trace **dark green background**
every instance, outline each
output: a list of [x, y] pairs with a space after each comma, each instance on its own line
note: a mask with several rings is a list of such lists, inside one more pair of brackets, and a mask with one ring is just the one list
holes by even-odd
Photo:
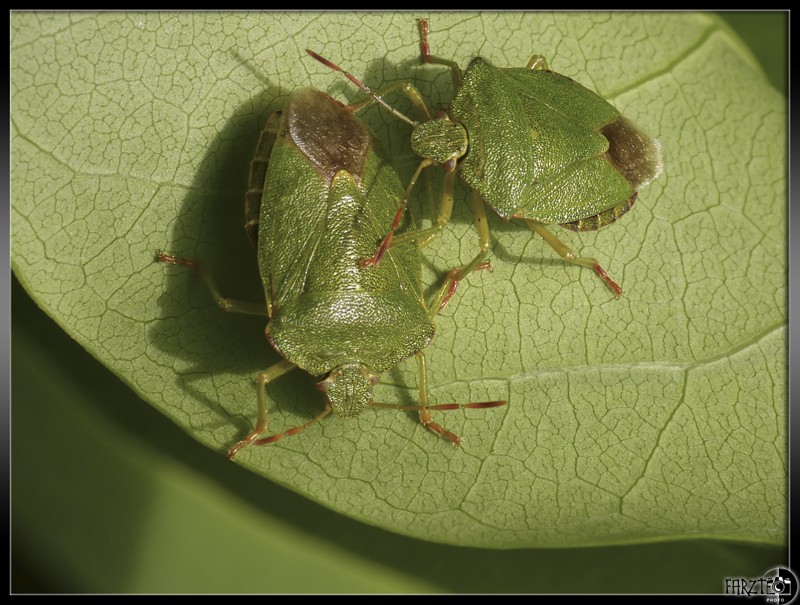
[[764, 69], [771, 83], [786, 96], [788, 81], [788, 12], [750, 12], [732, 11], [718, 13], [749, 47]]
[[[705, 540], [585, 549], [501, 551], [444, 546], [402, 537], [350, 520], [227, 462], [218, 454], [202, 446], [135, 395], [45, 316], [14, 279], [12, 286], [12, 592], [117, 592], [133, 562], [138, 530], [149, 494], [146, 469], [114, 468], [107, 452], [93, 445], [91, 435], [106, 435], [121, 447], [132, 443], [148, 452], [148, 460], [162, 460], [206, 480], [242, 502], [323, 543], [420, 581], [419, 586], [455, 593], [560, 593], [564, 592], [645, 593], [719, 593], [724, 576], [755, 577], [774, 566], [787, 563], [787, 550], [780, 547], [723, 543]], [[775, 87], [787, 93], [788, 13], [728, 13], [721, 15], [752, 49]], [[104, 544], [96, 575], [70, 573], [77, 566], [67, 562], [90, 560], [98, 555], [92, 544]], [[59, 405], [60, 386], [66, 381], [84, 398], [69, 398], [69, 406]], [[176, 578], [190, 576], [192, 571], [176, 560]], [[314, 578], [315, 568], [297, 569], [298, 576]], [[172, 590], [190, 593], [192, 586], [179, 582]], [[187, 518], [205, 522], [197, 511], [186, 510]], [[187, 560], [203, 559], [203, 552], [187, 552]], [[197, 531], [213, 535], [215, 527], [197, 527]]]

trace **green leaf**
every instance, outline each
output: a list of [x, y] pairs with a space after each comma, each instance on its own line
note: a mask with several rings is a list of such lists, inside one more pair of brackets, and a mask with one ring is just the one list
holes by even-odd
[[[241, 453], [239, 463], [340, 513], [394, 532], [442, 543], [498, 548], [603, 545], [700, 537], [783, 544], [786, 528], [786, 126], [785, 103], [738, 40], [713, 17], [688, 13], [430, 14], [432, 52], [464, 66], [478, 53], [499, 66], [524, 66], [532, 53], [546, 54], [550, 67], [599, 92], [663, 145], [666, 173], [641, 193], [633, 212], [598, 234], [559, 234], [578, 253], [597, 257], [627, 294], [615, 301], [592, 272], [564, 264], [522, 225], [492, 219], [494, 271], [473, 274], [437, 320], [437, 336], [426, 352], [433, 403], [509, 399], [507, 408], [438, 413], [437, 420], [466, 440], [460, 451], [433, 437], [409, 414], [371, 409], [355, 420], [332, 419], [291, 439]], [[434, 103], [447, 103], [453, 89], [446, 68], [420, 65], [415, 14], [15, 13], [12, 17], [12, 267], [29, 293], [70, 335], [155, 407], [220, 455], [253, 427], [256, 373], [279, 359], [263, 339], [263, 320], [220, 313], [195, 275], [152, 262], [158, 248], [205, 261], [229, 297], [260, 300], [256, 261], [240, 226], [249, 157], [266, 116], [297, 86], [312, 85], [348, 102], [361, 98], [343, 79], [304, 55], [309, 47], [339, 63], [375, 87], [411, 78]], [[295, 371], [270, 386], [270, 430], [278, 431], [306, 421], [322, 407], [311, 376]], [[428, 284], [475, 253], [476, 239], [463, 187], [454, 220], [444, 235], [426, 249]], [[408, 127], [376, 107], [363, 113], [407, 179], [417, 164], [408, 145]], [[375, 399], [403, 402], [415, 400], [416, 366], [412, 359], [383, 377]]]

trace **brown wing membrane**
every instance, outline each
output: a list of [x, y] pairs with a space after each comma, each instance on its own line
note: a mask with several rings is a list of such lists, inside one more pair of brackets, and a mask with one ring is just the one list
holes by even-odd
[[636, 128], [629, 120], [621, 116], [613, 122], [604, 127], [599, 131], [609, 140], [608, 158], [615, 167], [625, 178], [636, 192], [659, 175], [664, 167], [660, 148], [656, 142]]
[[371, 143], [370, 134], [347, 107], [321, 92], [313, 89], [305, 89], [296, 92], [288, 109], [287, 134], [294, 143], [315, 165], [330, 184], [335, 174], [343, 169], [360, 180]]

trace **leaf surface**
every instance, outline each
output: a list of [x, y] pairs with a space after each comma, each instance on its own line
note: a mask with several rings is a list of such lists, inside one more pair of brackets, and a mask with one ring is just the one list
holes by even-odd
[[[437, 335], [426, 351], [432, 403], [508, 399], [506, 408], [436, 413], [436, 420], [465, 439], [459, 451], [438, 440], [408, 413], [371, 409], [356, 419], [334, 419], [273, 445], [243, 452], [237, 462], [338, 512], [394, 532], [443, 543], [500, 548], [599, 545], [700, 537], [779, 544], [786, 538], [786, 101], [770, 86], [746, 49], [713, 17], [688, 14], [492, 14], [430, 14], [432, 52], [464, 66], [477, 54], [500, 66], [524, 66], [533, 52], [546, 55], [549, 65], [602, 95], [664, 146], [665, 173], [641, 193], [633, 210], [616, 224], [593, 234], [557, 233], [578, 254], [597, 257], [626, 293], [616, 301], [591, 271], [564, 264], [522, 225], [491, 218], [494, 270], [472, 274], [437, 320]], [[446, 67], [420, 65], [415, 14], [16, 13], [12, 17], [12, 267], [35, 301], [86, 349], [165, 415], [220, 455], [251, 429], [255, 414], [255, 375], [279, 359], [263, 338], [264, 320], [220, 313], [195, 275], [152, 262], [158, 249], [205, 261], [228, 297], [257, 301], [262, 295], [255, 260], [241, 228], [248, 163], [264, 120], [295, 87], [313, 85], [348, 103], [361, 99], [359, 92], [304, 53], [308, 47], [344, 66], [374, 88], [412, 78], [432, 104], [447, 104], [453, 89]], [[453, 220], [441, 237], [426, 248], [426, 282], [431, 288], [447, 270], [473, 257], [477, 243], [463, 186]], [[308, 421], [323, 405], [311, 377], [297, 370], [269, 386], [271, 431]], [[408, 126], [375, 107], [362, 112], [407, 180], [418, 162], [410, 152]], [[416, 364], [411, 359], [382, 377], [375, 399], [412, 404], [416, 399]], [[415, 215], [425, 225], [432, 211], [422, 195]], [[413, 116], [413, 108], [398, 94], [395, 105]]]

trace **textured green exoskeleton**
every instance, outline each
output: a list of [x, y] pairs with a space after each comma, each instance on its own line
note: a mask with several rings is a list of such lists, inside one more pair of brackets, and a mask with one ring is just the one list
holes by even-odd
[[[594, 259], [577, 257], [544, 226], [554, 223], [576, 231], [594, 230], [614, 222], [631, 208], [639, 191], [662, 172], [662, 159], [659, 144], [643, 133], [600, 96], [567, 77], [549, 70], [543, 56], [534, 55], [526, 68], [496, 68], [480, 57], [473, 59], [463, 74], [456, 63], [430, 55], [427, 39], [427, 22], [420, 20], [423, 60], [450, 67], [456, 93], [447, 112], [433, 116], [415, 86], [404, 82], [373, 94], [351, 74], [346, 75], [381, 104], [400, 115], [378, 97], [394, 88], [401, 88], [425, 118], [423, 122], [412, 122], [411, 148], [424, 160], [419, 169], [438, 163], [448, 171], [439, 216], [429, 235], [441, 230], [450, 218], [456, 168], [473, 192], [473, 209], [479, 234], [481, 251], [464, 269], [474, 268], [487, 255], [490, 240], [483, 204], [489, 205], [503, 220], [522, 219], [567, 261], [593, 268], [617, 295], [623, 293]], [[344, 70], [311, 53], [325, 64], [340, 71]]]
[[[414, 238], [389, 250], [381, 263], [370, 267], [359, 261], [374, 251], [376, 241], [392, 228], [399, 200], [405, 193], [396, 171], [378, 152], [373, 136], [351, 109], [319, 91], [308, 88], [295, 91], [282, 111], [271, 115], [253, 160], [246, 202], [246, 228], [258, 251], [258, 262], [266, 296], [266, 309], [223, 299], [201, 264], [161, 253], [159, 261], [189, 266], [201, 273], [222, 309], [264, 313], [269, 317], [265, 336], [284, 359], [258, 376], [258, 418], [255, 429], [228, 452], [232, 460], [245, 445], [270, 443], [303, 430], [331, 412], [341, 416], [357, 416], [368, 406], [418, 410], [422, 424], [458, 445], [460, 438], [433, 422], [429, 410], [503, 405], [501, 401], [466, 404], [427, 405], [423, 349], [435, 334], [432, 320], [452, 289], [453, 277], [449, 275], [428, 306], [422, 292], [420, 251]], [[325, 410], [312, 421], [279, 434], [261, 438], [267, 429], [265, 384], [297, 367], [321, 378], [317, 387], [326, 394]], [[419, 407], [375, 403], [371, 396], [379, 374], [416, 354], [420, 368]]]

